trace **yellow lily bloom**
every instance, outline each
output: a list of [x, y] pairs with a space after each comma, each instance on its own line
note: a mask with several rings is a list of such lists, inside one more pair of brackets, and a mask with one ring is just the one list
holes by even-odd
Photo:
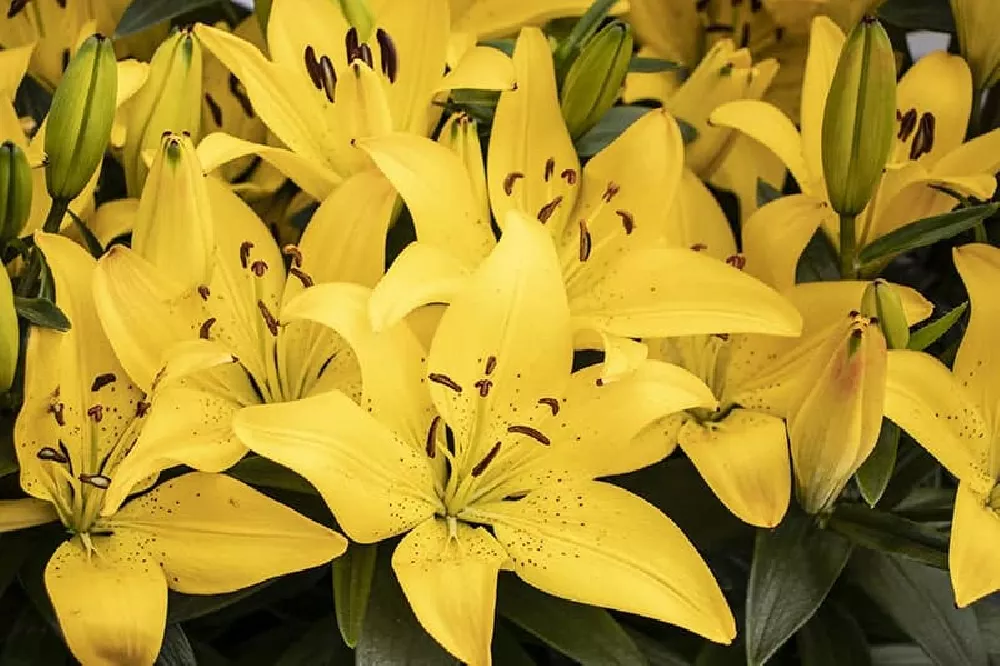
[[[412, 335], [371, 374], [364, 372], [365, 388], [392, 390], [396, 400], [370, 412], [337, 390], [300, 401], [245, 409], [235, 420], [236, 432], [253, 450], [299, 472], [317, 488], [350, 538], [367, 544], [405, 533], [393, 556], [393, 568], [416, 615], [426, 630], [460, 661], [476, 665], [489, 664], [498, 571], [508, 569], [544, 592], [579, 602], [617, 609], [676, 624], [717, 642], [729, 642], [735, 635], [734, 619], [710, 571], [680, 530], [654, 507], [622, 489], [593, 479], [635, 470], [655, 460], [657, 453], [628, 444], [630, 437], [653, 418], [687, 407], [712, 405], [714, 401], [703, 382], [671, 365], [647, 361], [635, 374], [610, 384], [601, 382], [598, 367], [572, 374], [572, 329], [560, 263], [549, 234], [534, 220], [516, 211], [507, 216], [503, 240], [461, 288], [441, 320], [428, 354]], [[322, 293], [332, 285], [317, 286], [309, 316], [320, 322], [331, 315]]]
[[48, 260], [55, 284], [57, 305], [69, 316], [73, 326], [66, 334], [35, 327], [30, 334], [26, 355], [25, 401], [15, 424], [15, 442], [26, 499], [0, 501], [0, 530], [4, 531], [59, 520], [70, 534], [51, 556], [45, 571], [45, 586], [69, 648], [83, 664], [154, 664], [166, 625], [167, 588], [190, 594], [216, 594], [234, 591], [280, 575], [317, 566], [344, 552], [346, 539], [229, 477], [199, 473], [185, 474], [157, 486], [151, 478], [129, 487], [119, 501], [110, 501], [106, 493], [121, 466], [135, 454], [133, 446], [147, 419], [143, 391], [131, 382], [112, 351], [95, 314], [91, 285], [96, 263], [80, 246], [61, 236], [38, 234], [35, 239]]
[[377, 26], [369, 42], [359, 43], [357, 29], [350, 28], [337, 3], [306, 0], [274, 0], [266, 35], [271, 60], [251, 44], [225, 31], [199, 24], [194, 31], [207, 48], [241, 81], [256, 113], [287, 149], [252, 144], [221, 133], [208, 135], [198, 151], [208, 172], [223, 163], [255, 153], [278, 168], [311, 195], [321, 201], [347, 177], [370, 167], [371, 161], [354, 143], [366, 137], [428, 136], [440, 113], [432, 103], [438, 94], [454, 88], [504, 89], [513, 86], [509, 59], [497, 50], [479, 46], [468, 51], [454, 70], [444, 75], [449, 31], [449, 15], [446, 0], [386, 1], [373, 4]]
[[[911, 222], [950, 210], [956, 200], [935, 188], [943, 185], [963, 195], [988, 199], [996, 189], [994, 174], [1000, 169], [1000, 132], [994, 131], [963, 144], [972, 101], [972, 86], [968, 66], [959, 58], [937, 51], [920, 60], [901, 80], [897, 92], [898, 139], [887, 170], [871, 203], [856, 219], [859, 247]], [[789, 169], [803, 193], [771, 203], [748, 220], [743, 232], [746, 239], [768, 253], [770, 267], [784, 277], [778, 288], [790, 286], [788, 279], [802, 250], [817, 228], [822, 228], [836, 244], [839, 234], [838, 219], [830, 206], [822, 166], [822, 122], [826, 102], [839, 54], [845, 42], [844, 33], [830, 20], [821, 16], [814, 20], [802, 91], [801, 133], [777, 107], [758, 101], [737, 101], [719, 107], [710, 117], [713, 124], [737, 129], [771, 149]]]
[[[581, 16], [593, 5], [593, 0], [450, 0], [452, 32], [468, 34], [480, 39], [501, 37], [516, 33], [522, 26], [540, 26], [551, 19]], [[623, 1], [611, 7], [611, 14], [619, 13], [627, 6]]]
[[995, 85], [1000, 78], [1000, 48], [991, 29], [996, 23], [998, 16], [997, 5], [989, 0], [951, 0], [951, 6], [955, 20], [961, 52], [970, 65], [973, 75], [974, 89], [981, 93]]
[[996, 286], [1000, 273], [1000, 250], [981, 244], [970, 244], [954, 250], [954, 261], [970, 297], [971, 317], [951, 371], [936, 359], [926, 354], [914, 352], [893, 352], [889, 357], [886, 414], [931, 453], [959, 482], [952, 523], [949, 558], [949, 568], [958, 606], [964, 607], [1000, 588], [1000, 572], [995, 555], [996, 545], [1000, 539], [996, 483], [1000, 475], [1000, 445], [997, 406], [1000, 402], [1000, 386], [996, 364], [995, 333], [1000, 307]]
[[[673, 232], [667, 215], [685, 203], [674, 199], [683, 179], [683, 145], [677, 125], [663, 110], [650, 111], [582, 168], [560, 113], [550, 50], [540, 29], [524, 28], [513, 54], [519, 89], [502, 93], [494, 119], [485, 180], [494, 217], [501, 223], [513, 209], [536, 218], [556, 240], [579, 346], [604, 347], [609, 353], [608, 373], [628, 370], [629, 359], [644, 358], [644, 349], [629, 338], [662, 337], [719, 331], [759, 332], [790, 336], [799, 334], [799, 315], [773, 290], [730, 267], [692, 250], [666, 247], [662, 237]], [[423, 173], [384, 153], [379, 142], [360, 142], [402, 195], [413, 215], [418, 241], [405, 249], [375, 291], [372, 307], [377, 326], [383, 326], [428, 303], [445, 303], [495, 243], [488, 219], [482, 219], [481, 187], [466, 170], [441, 169]], [[696, 188], [682, 198], [700, 196]]]

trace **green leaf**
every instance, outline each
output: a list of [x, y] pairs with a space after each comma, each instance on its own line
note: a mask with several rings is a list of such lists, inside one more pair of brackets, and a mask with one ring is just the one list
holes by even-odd
[[244, 458], [226, 472], [227, 474], [247, 484], [313, 495], [317, 494], [316, 490], [303, 478], [294, 472], [263, 457], [250, 455]]
[[870, 650], [863, 630], [853, 615], [838, 604], [828, 602], [820, 607], [816, 614], [802, 627], [797, 636], [797, 640], [802, 666], [842, 666], [848, 664], [852, 666], [872, 666]]
[[919, 646], [904, 644], [902, 645], [882, 645], [873, 647], [871, 651], [872, 666], [936, 666]]
[[637, 630], [625, 627], [626, 631], [646, 658], [650, 666], [691, 666], [691, 662], [679, 653], [671, 649], [661, 641], [655, 639]]
[[677, 62], [663, 59], [647, 57], [634, 56], [630, 62], [628, 71], [631, 73], [653, 73], [672, 72], [677, 73], [678, 77], [682, 80], [686, 79], [691, 73], [689, 68]]
[[115, 30], [114, 38], [121, 38], [140, 32], [160, 23], [171, 19], [187, 12], [220, 3], [220, 0], [134, 0], [123, 14]]
[[782, 197], [782, 193], [780, 189], [774, 186], [761, 178], [757, 178], [756, 197], [758, 207], [762, 207]]
[[67, 316], [59, 309], [53, 301], [43, 298], [31, 298], [15, 296], [15, 309], [19, 315], [34, 325], [63, 332], [70, 330], [71, 323]]
[[71, 218], [77, 231], [81, 236], [88, 251], [93, 257], [99, 259], [103, 253], [104, 249], [100, 242], [94, 234], [78, 215], [71, 210], [67, 210], [67, 213]]
[[1000, 203], [992, 203], [962, 208], [940, 215], [916, 221], [893, 231], [877, 239], [863, 248], [859, 255], [859, 260], [863, 267], [898, 254], [929, 245], [939, 241], [951, 238], [974, 227], [1000, 210]]
[[799, 259], [796, 269], [796, 282], [814, 282], [836, 280], [840, 279], [837, 254], [825, 232], [821, 228], [813, 235]]
[[618, 106], [612, 108], [589, 130], [576, 140], [576, 149], [582, 158], [592, 157], [602, 150], [620, 136], [631, 124], [650, 111], [648, 107], [634, 106]]
[[337, 623], [344, 641], [352, 649], [357, 646], [361, 633], [369, 598], [378, 550], [376, 544], [362, 544], [352, 542], [344, 554], [332, 562], [335, 606]]
[[197, 666], [197, 662], [188, 638], [179, 624], [167, 624], [160, 652], [153, 666]]
[[899, 427], [887, 419], [883, 419], [881, 429], [875, 447], [872, 452], [857, 471], [855, 477], [862, 495], [866, 502], [873, 507], [878, 503], [885, 491], [891, 478], [895, 465], [900, 433]]
[[954, 20], [948, 0], [888, 0], [878, 10], [879, 17], [890, 24], [909, 30], [928, 30], [940, 32], [953, 32], [955, 28]]
[[836, 507], [827, 524], [829, 528], [841, 534], [857, 544], [883, 552], [890, 553], [942, 569], [947, 569], [948, 539], [946, 534], [894, 514], [873, 509], [860, 504], [842, 503]]
[[907, 349], [917, 351], [923, 351], [939, 340], [944, 335], [957, 323], [968, 308], [969, 304], [967, 300], [939, 318], [925, 325], [911, 334]]
[[69, 663], [70, 656], [61, 638], [36, 610], [31, 604], [24, 604], [19, 615], [10, 628], [0, 654], [0, 666], [60, 666]]
[[908, 561], [904, 559], [859, 548], [848, 567], [848, 578], [926, 652], [936, 664], [943, 666], [986, 666], [988, 661], [975, 614], [971, 608], [959, 609], [955, 606], [954, 595], [948, 573]]
[[352, 662], [352, 656], [348, 648], [340, 638], [337, 632], [332, 630], [337, 620], [332, 616], [326, 616], [315, 623], [281, 655], [274, 666], [336, 666]]
[[817, 527], [813, 519], [793, 504], [780, 525], [773, 530], [758, 530], [750, 575], [746, 609], [747, 625], [745, 634], [747, 660], [751, 666], [763, 665], [811, 617], [830, 591], [847, 562], [851, 551], [851, 543], [838, 535]]
[[8, 458], [4, 455], [0, 454], [0, 479], [12, 473], [16, 472], [19, 468], [17, 462]]
[[515, 39], [511, 38], [504, 38], [500, 39], [482, 40], [479, 45], [487, 46], [499, 50], [509, 57], [513, 56], [515, 43]]
[[745, 666], [746, 662], [745, 657], [745, 651], [741, 644], [723, 645], [706, 642], [694, 661], [694, 666]]
[[557, 80], [561, 83], [566, 73], [586, 43], [596, 32], [617, 0], [595, 0], [586, 12], [579, 18], [566, 38], [560, 42], [553, 55], [554, 62], [557, 75]]
[[696, 127], [692, 124], [679, 117], [675, 117], [675, 120], [678, 125], [683, 141], [685, 145], [692, 143], [697, 140], [699, 133]]
[[647, 663], [641, 652], [629, 636], [606, 610], [553, 597], [535, 589], [512, 576], [502, 575], [499, 579], [497, 609], [499, 614], [561, 653], [580, 663], [609, 665], [643, 665]]
[[174, 623], [191, 620], [212, 614], [246, 599], [275, 581], [269, 580], [254, 586], [229, 593], [216, 595], [187, 595], [171, 592], [168, 598], [168, 609], [167, 622]]
[[511, 629], [503, 623], [498, 622], [494, 628], [493, 641], [491, 647], [493, 663], [505, 666], [536, 666], [535, 662], [518, 640]]

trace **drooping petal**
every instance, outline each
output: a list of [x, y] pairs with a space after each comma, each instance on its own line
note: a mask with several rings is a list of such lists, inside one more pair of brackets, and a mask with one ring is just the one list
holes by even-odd
[[768, 415], [737, 408], [720, 421], [700, 424], [690, 419], [679, 432], [679, 444], [713, 491], [732, 513], [744, 521], [756, 526], [770, 528], [779, 524], [788, 506], [791, 493], [791, 475], [785, 426], [782, 420]]
[[[831, 20], [823, 15], [812, 20], [808, 51], [802, 85], [801, 121], [803, 153], [811, 176], [819, 182], [823, 183], [822, 146], [822, 128], [827, 99], [845, 40], [844, 32]], [[818, 190], [814, 195], [820, 197], [825, 194]]]
[[963, 608], [1000, 588], [1000, 572], [995, 555], [995, 548], [1000, 538], [1000, 517], [988, 502], [988, 498], [963, 483], [959, 485], [955, 503], [948, 560], [957, 606]]
[[490, 649], [495, 614], [497, 575], [507, 558], [503, 549], [485, 529], [457, 523], [451, 535], [448, 523], [438, 518], [432, 518], [415, 527], [398, 545], [392, 557], [392, 566], [410, 605], [424, 629], [452, 654], [465, 663], [487, 665], [491, 663]]
[[403, 441], [389, 429], [341, 393], [331, 391], [301, 400], [253, 407], [242, 410], [234, 420], [234, 428], [241, 439], [251, 450], [299, 473], [317, 488], [349, 538], [364, 543], [372, 543], [406, 531], [433, 515], [437, 509], [431, 467], [427, 456], [413, 443]]
[[244, 484], [225, 475], [192, 472], [173, 479], [124, 505], [113, 518], [120, 531], [133, 534], [143, 541], [146, 551], [161, 555], [159, 560], [171, 589], [188, 594], [217, 594], [235, 591], [278, 576], [314, 567], [327, 562], [343, 553], [348, 543], [342, 536], [304, 517]]
[[825, 201], [803, 194], [798, 194], [781, 198], [761, 208], [744, 223], [742, 235], [743, 248], [747, 261], [745, 271], [779, 290], [791, 288], [795, 283], [797, 263], [804, 249], [818, 228], [825, 224], [834, 224], [838, 219], [836, 214]]
[[95, 552], [89, 552], [79, 537], [63, 543], [51, 557], [45, 571], [45, 585], [64, 637], [75, 657], [84, 664], [153, 664], [159, 652], [166, 623], [167, 597], [167, 581], [154, 554], [147, 550], [141, 536], [127, 530], [108, 536], [91, 537]]
[[553, 244], [543, 224], [514, 211], [507, 218], [504, 234], [496, 247], [453, 300], [443, 316], [432, 343], [427, 367], [431, 394], [440, 414], [454, 430], [460, 467], [476, 465], [499, 438], [506, 436], [508, 426], [520, 423], [536, 408], [539, 397], [558, 396], [569, 374], [572, 354], [572, 340], [563, 278]]
[[516, 80], [513, 65], [509, 57], [497, 49], [484, 46], [475, 46], [464, 53], [456, 65], [436, 87], [435, 92], [441, 92], [457, 89], [495, 90], [501, 91], [514, 89]]
[[518, 501], [499, 502], [475, 508], [474, 515], [488, 518], [500, 543], [506, 548], [518, 577], [546, 592], [574, 601], [630, 612], [675, 624], [716, 642], [729, 643], [735, 635], [735, 623], [727, 604], [706, 563], [675, 524], [646, 501], [607, 483], [581, 482], [541, 488]]
[[534, 28], [524, 28], [520, 33], [513, 57], [518, 89], [502, 93], [495, 113], [487, 161], [487, 173], [489, 192], [496, 219], [503, 225], [509, 211], [517, 209], [531, 215], [540, 215], [547, 206], [554, 207], [546, 219], [556, 234], [567, 222], [577, 197], [580, 165], [560, 110], [550, 47], [541, 31]]
[[0, 500], [0, 533], [27, 528], [58, 520], [59, 517], [52, 503], [32, 497], [18, 500]]

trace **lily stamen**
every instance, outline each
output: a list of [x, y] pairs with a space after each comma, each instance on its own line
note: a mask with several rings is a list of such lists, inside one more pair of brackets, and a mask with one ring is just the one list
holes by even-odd
[[101, 490], [107, 490], [111, 484], [111, 480], [109, 477], [99, 474], [92, 475], [88, 474], [80, 474], [78, 478], [82, 482], [92, 486]]
[[620, 217], [627, 236], [630, 235], [633, 231], [635, 227], [635, 223], [634, 216], [626, 210], [616, 210], [615, 213]]
[[435, 416], [432, 420], [426, 437], [425, 450], [428, 457], [432, 459], [436, 457], [437, 430], [442, 420], [440, 416]]
[[307, 288], [314, 285], [314, 281], [309, 274], [294, 266], [289, 269], [289, 274], [295, 277], [302, 283], [302, 285]]
[[199, 331], [199, 336], [201, 339], [210, 340], [210, 331], [212, 327], [216, 322], [218, 318], [211, 317], [201, 324]]
[[579, 260], [583, 262], [587, 261], [591, 253], [592, 247], [592, 239], [585, 220], [580, 220], [579, 223], [580, 235], [579, 256]]
[[91, 392], [97, 392], [102, 388], [116, 381], [117, 377], [114, 373], [110, 372], [108, 373], [104, 373], [96, 376], [91, 385]]
[[449, 377], [440, 373], [431, 373], [427, 376], [430, 381], [444, 386], [458, 393], [462, 393], [463, 389], [459, 384]]
[[484, 458], [471, 469], [471, 478], [478, 478], [483, 474], [490, 463], [495, 459], [501, 448], [501, 442], [497, 441]]
[[239, 251], [240, 255], [240, 261], [242, 269], [248, 269], [250, 253], [255, 244], [249, 241], [243, 241], [240, 245]]
[[300, 249], [295, 244], [288, 244], [283, 247], [282, 250], [283, 255], [290, 257], [292, 266], [299, 268], [302, 266], [303, 260], [303, 256]]
[[537, 403], [543, 405], [548, 406], [551, 411], [553, 416], [558, 415], [560, 408], [559, 401], [555, 398], [540, 398]]
[[545, 164], [543, 177], [545, 182], [548, 182], [554, 174], [556, 164], [555, 163], [555, 158], [550, 157], [546, 160]]
[[544, 224], [549, 220], [563, 201], [563, 196], [559, 195], [541, 207], [537, 215], [537, 219]]
[[388, 79], [390, 83], [394, 83], [398, 73], [398, 54], [394, 42], [386, 31], [382, 28], [378, 28], [375, 33], [377, 43], [379, 44], [381, 66], [383, 73]]
[[512, 425], [507, 428], [507, 433], [522, 434], [528, 436], [546, 446], [551, 445], [551, 441], [548, 437], [538, 430], [530, 426], [520, 425]]
[[279, 331], [280, 325], [279, 321], [275, 318], [266, 305], [262, 300], [258, 300], [257, 305], [265, 324], [272, 336], [277, 336]]
[[99, 404], [95, 404], [89, 408], [86, 413], [88, 417], [92, 418], [95, 423], [100, 423], [103, 418], [103, 406]]
[[511, 172], [506, 175], [503, 182], [503, 190], [507, 196], [512, 196], [512, 193], [515, 182], [519, 179], [525, 177], [523, 173], [519, 172]]

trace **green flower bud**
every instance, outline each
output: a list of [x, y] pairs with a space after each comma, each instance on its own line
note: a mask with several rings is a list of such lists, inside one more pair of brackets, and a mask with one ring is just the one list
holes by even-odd
[[32, 171], [25, 154], [22, 149], [10, 141], [5, 141], [0, 147], [0, 245], [18, 237], [31, 213], [32, 193]]
[[359, 43], [365, 43], [371, 36], [375, 27], [375, 17], [370, 8], [366, 0], [339, 0], [340, 7], [344, 16], [347, 21], [357, 32]]
[[158, 147], [164, 132], [188, 133], [197, 141], [201, 127], [201, 114], [203, 63], [202, 45], [189, 30], [180, 30], [160, 45], [151, 60], [149, 76], [144, 86], [131, 101], [128, 118], [123, 160], [129, 197], [140, 196], [148, 172], [144, 155]]
[[0, 391], [6, 392], [11, 388], [16, 370], [19, 348], [19, 331], [12, 287], [9, 275], [5, 269], [0, 268], [0, 323]]
[[822, 161], [829, 197], [834, 210], [844, 216], [855, 216], [864, 210], [880, 181], [895, 136], [896, 86], [895, 60], [888, 34], [875, 19], [866, 17], [849, 35], [839, 59], [826, 104], [822, 128]]
[[272, 0], [255, 0], [254, 7], [254, 12], [256, 16], [262, 32], [266, 38], [267, 30], [267, 25], [269, 20], [272, 7]]
[[562, 112], [571, 136], [576, 139], [594, 126], [615, 103], [625, 79], [632, 56], [633, 40], [630, 26], [619, 21], [614, 21], [598, 32], [583, 48], [579, 56], [572, 64], [566, 76], [562, 90]]
[[909, 342], [909, 328], [902, 302], [897, 291], [893, 285], [885, 280], [877, 279], [869, 284], [864, 293], [862, 301], [862, 312], [865, 316], [877, 318], [878, 324], [884, 335], [888, 349], [906, 349]]
[[116, 108], [118, 81], [117, 65], [112, 41], [100, 35], [94, 35], [86, 39], [70, 61], [62, 80], [53, 97], [44, 144], [46, 156], [46, 178], [48, 193], [55, 200], [68, 201], [77, 197], [93, 176], [100, 164], [109, 142]]

